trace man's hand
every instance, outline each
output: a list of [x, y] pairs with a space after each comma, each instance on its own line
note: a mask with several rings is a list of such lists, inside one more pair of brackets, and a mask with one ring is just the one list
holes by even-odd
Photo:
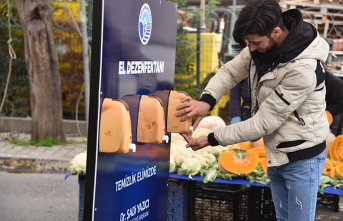
[[190, 96], [186, 96], [186, 97], [182, 99], [182, 104], [177, 107], [177, 111], [178, 109], [180, 111], [175, 115], [180, 118], [180, 122], [184, 121], [193, 116], [196, 116], [196, 119], [193, 125], [193, 127], [195, 130], [201, 120], [205, 117], [209, 110], [210, 110], [211, 106], [207, 103], [206, 102], [193, 100]]
[[191, 147], [194, 151], [201, 149], [207, 146], [209, 146], [208, 140], [207, 136], [201, 136], [197, 139], [192, 138], [192, 137], [187, 134], [180, 134], [184, 137], [188, 144], [186, 146], [187, 148]]

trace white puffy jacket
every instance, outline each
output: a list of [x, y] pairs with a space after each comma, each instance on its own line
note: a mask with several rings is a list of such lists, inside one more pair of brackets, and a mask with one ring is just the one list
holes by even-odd
[[329, 47], [325, 40], [317, 35], [310, 45], [295, 58], [286, 63], [280, 63], [273, 71], [266, 73], [257, 83], [256, 68], [248, 47], [244, 48], [235, 58], [221, 67], [215, 76], [211, 79], [203, 92], [202, 96], [206, 94], [210, 95], [218, 102], [220, 98], [239, 82], [249, 76], [250, 82], [251, 105], [252, 117], [248, 120], [221, 128], [214, 131], [214, 137], [220, 144], [224, 146], [246, 141], [252, 141], [263, 137], [266, 149], [268, 162], [268, 166], [279, 166], [287, 163], [291, 161], [306, 159], [317, 155], [325, 149], [325, 141], [329, 133], [329, 126], [325, 112], [326, 103], [325, 102], [325, 81], [317, 79], [323, 77], [324, 70], [321, 63], [325, 62], [329, 51]]

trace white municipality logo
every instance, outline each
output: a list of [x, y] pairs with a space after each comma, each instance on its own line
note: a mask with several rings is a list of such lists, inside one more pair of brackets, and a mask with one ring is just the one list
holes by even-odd
[[149, 40], [151, 35], [152, 21], [151, 11], [149, 5], [146, 3], [142, 6], [139, 17], [139, 22], [138, 26], [139, 30], [139, 36], [141, 41], [143, 45], [145, 45], [147, 44]]

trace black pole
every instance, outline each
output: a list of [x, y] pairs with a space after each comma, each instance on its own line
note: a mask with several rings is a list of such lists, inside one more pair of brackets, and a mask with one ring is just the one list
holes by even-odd
[[[90, 27], [91, 27], [93, 19], [93, 1], [88, 0], [87, 3], [88, 1], [88, 8], [87, 6], [88, 15], [88, 19], [87, 26]], [[88, 37], [91, 37], [92, 35], [92, 29], [88, 29]]]

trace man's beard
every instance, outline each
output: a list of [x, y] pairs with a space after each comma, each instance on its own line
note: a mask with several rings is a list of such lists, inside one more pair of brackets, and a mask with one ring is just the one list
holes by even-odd
[[270, 36], [269, 41], [270, 39], [268, 47], [266, 48], [264, 53], [266, 54], [274, 51], [277, 49], [277, 44], [274, 38], [272, 36], [271, 38]]

